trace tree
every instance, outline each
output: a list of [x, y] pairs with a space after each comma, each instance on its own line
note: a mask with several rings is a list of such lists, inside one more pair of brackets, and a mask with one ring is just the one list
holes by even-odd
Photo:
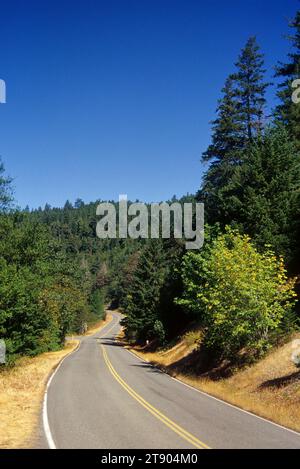
[[74, 206], [74, 208], [78, 209], [84, 207], [84, 202], [81, 198], [77, 198], [75, 201]]
[[280, 103], [275, 110], [275, 117], [287, 127], [290, 134], [295, 140], [299, 149], [300, 147], [300, 104], [297, 104], [292, 101], [292, 95], [295, 90], [292, 85], [294, 80], [300, 78], [300, 11], [298, 11], [295, 17], [291, 22], [290, 25], [294, 30], [294, 35], [290, 36], [289, 39], [291, 41], [293, 50], [288, 54], [289, 62], [285, 63], [279, 63], [276, 69], [276, 76], [282, 80], [278, 87], [278, 96]]
[[160, 290], [163, 282], [164, 274], [164, 264], [165, 254], [162, 248], [162, 244], [160, 240], [150, 240], [140, 257], [137, 267], [134, 273], [131, 292], [127, 296], [126, 306], [125, 311], [126, 315], [123, 321], [126, 333], [129, 337], [133, 337], [138, 341], [143, 341], [155, 338], [154, 327], [155, 322], [160, 319], [158, 315], [158, 309], [160, 297]]
[[249, 140], [261, 133], [264, 126], [264, 111], [266, 103], [265, 94], [266, 90], [269, 85], [264, 79], [265, 74], [264, 65], [264, 59], [256, 40], [255, 36], [249, 38], [236, 63], [237, 71], [234, 75], [236, 82], [236, 90], [239, 101], [240, 109], [240, 122], [244, 129], [244, 137]]
[[128, 257], [128, 262], [124, 270], [129, 273], [129, 282], [121, 282], [122, 296], [121, 305], [125, 315], [123, 322], [127, 336], [141, 342], [147, 339], [161, 343], [174, 337], [186, 326], [187, 320], [180, 307], [173, 300], [182, 293], [182, 286], [179, 269], [184, 250], [183, 244], [174, 239], [149, 240], [143, 249]]
[[239, 215], [235, 222], [240, 228], [252, 237], [258, 247], [262, 250], [270, 244], [277, 254], [284, 255], [289, 262], [293, 259], [299, 240], [297, 234], [297, 217], [300, 205], [300, 153], [294, 143], [289, 137], [287, 130], [283, 126], [268, 129], [262, 136], [251, 143], [247, 151], [247, 156], [235, 179], [233, 192], [236, 196], [229, 201]]
[[242, 51], [236, 64], [237, 70], [226, 81], [223, 91], [223, 96], [217, 108], [218, 117], [213, 123], [212, 143], [202, 157], [202, 161], [213, 161], [204, 176], [202, 187], [196, 197], [205, 203], [207, 221], [212, 223], [219, 222], [224, 225], [231, 222], [232, 208], [227, 198], [231, 197], [233, 188], [232, 184], [237, 170], [244, 160], [246, 148], [253, 139], [262, 132], [265, 101], [265, 92], [268, 85], [264, 80], [263, 57], [254, 37], [250, 37]]
[[5, 170], [4, 165], [0, 157], [0, 212], [7, 211], [7, 210], [10, 206], [13, 199], [11, 183], [12, 183], [12, 178], [8, 177], [10, 176], [5, 175]]
[[230, 180], [241, 157], [241, 150], [244, 146], [243, 127], [240, 122], [239, 105], [236, 92], [234, 79], [231, 75], [226, 81], [222, 90], [223, 96], [219, 101], [217, 112], [218, 116], [216, 120], [212, 122], [213, 127], [212, 142], [202, 157], [202, 162], [213, 161], [203, 177], [203, 183], [201, 188], [197, 195], [197, 199], [202, 201], [205, 205], [206, 217], [207, 221], [213, 223], [217, 221], [221, 221], [228, 218], [226, 214], [226, 201], [223, 196], [223, 188], [225, 188]]
[[242, 134], [243, 128], [240, 121], [239, 107], [239, 103], [237, 99], [235, 81], [233, 75], [230, 75], [226, 80], [225, 84], [222, 90], [223, 97], [218, 101], [217, 113], [218, 117], [212, 122], [212, 142], [202, 156], [202, 162], [211, 161], [220, 162], [226, 160], [231, 160], [233, 151], [238, 149], [243, 145]]
[[251, 242], [249, 237], [228, 229], [225, 234], [219, 235], [205, 252], [199, 254], [190, 252], [183, 258], [182, 275], [184, 287], [184, 295], [178, 302], [193, 313], [201, 323], [204, 331], [204, 342], [207, 348], [213, 351], [223, 358], [236, 358], [236, 354], [243, 349], [253, 356], [261, 354], [270, 347], [285, 318], [294, 307], [295, 302], [294, 281], [288, 281], [282, 258], [276, 258], [271, 251], [260, 254]]
[[96, 276], [95, 287], [99, 289], [101, 289], [107, 286], [108, 282], [108, 270], [107, 263], [105, 262], [103, 262], [100, 267], [98, 271]]

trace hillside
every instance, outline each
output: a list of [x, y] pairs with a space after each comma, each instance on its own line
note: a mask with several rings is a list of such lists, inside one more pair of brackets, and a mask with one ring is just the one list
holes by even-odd
[[300, 338], [299, 334], [294, 335], [290, 340], [269, 352], [263, 359], [251, 365], [238, 369], [230, 368], [227, 363], [220, 363], [215, 366], [204, 366], [205, 358], [199, 349], [196, 342], [199, 338], [200, 332], [192, 331], [179, 338], [172, 347], [155, 352], [148, 351], [146, 347], [136, 347], [132, 350], [144, 359], [163, 369], [168, 373], [182, 381], [214, 396], [258, 415], [300, 432], [300, 369], [295, 366], [291, 360], [292, 346], [294, 340]]

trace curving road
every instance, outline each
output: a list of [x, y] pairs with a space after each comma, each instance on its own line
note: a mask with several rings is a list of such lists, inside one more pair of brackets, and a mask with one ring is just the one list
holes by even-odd
[[48, 389], [46, 406], [44, 410], [46, 414], [46, 433], [48, 445], [57, 448], [146, 449], [243, 448], [300, 448], [300, 434], [288, 430], [236, 408], [187, 386], [137, 358], [113, 340], [120, 330], [120, 316], [113, 312], [113, 320], [99, 333], [82, 339], [79, 349], [64, 360], [52, 379]]

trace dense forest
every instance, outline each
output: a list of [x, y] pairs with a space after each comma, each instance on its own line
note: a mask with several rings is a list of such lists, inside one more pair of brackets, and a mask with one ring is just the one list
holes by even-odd
[[300, 78], [300, 10], [291, 23], [291, 51], [285, 62], [277, 64], [274, 80], [277, 84], [277, 105], [269, 115], [266, 93], [270, 85], [265, 78], [264, 57], [255, 37], [249, 38], [224, 85], [212, 126], [211, 143], [202, 156], [202, 163], [206, 168], [202, 183], [197, 194], [179, 199], [180, 204], [187, 200], [205, 202], [205, 245], [200, 251], [186, 251], [183, 239], [138, 239], [98, 239], [96, 235], [96, 207], [100, 201], [87, 204], [79, 199], [72, 203], [68, 200], [63, 208], [53, 208], [47, 204], [44, 208], [19, 210], [13, 207], [12, 182], [1, 163], [0, 177], [0, 337], [5, 339], [10, 362], [20, 355], [32, 355], [61, 347], [67, 333], [80, 332], [84, 324], [94, 322], [104, 317], [104, 304], [108, 303], [124, 312], [123, 326], [128, 339], [142, 343], [148, 340], [159, 346], [173, 339], [191, 323], [196, 322], [202, 330], [205, 347], [217, 356], [233, 358], [242, 348], [252, 357], [259, 356], [300, 325], [296, 299], [299, 295], [300, 253], [300, 105], [292, 101], [293, 81]]

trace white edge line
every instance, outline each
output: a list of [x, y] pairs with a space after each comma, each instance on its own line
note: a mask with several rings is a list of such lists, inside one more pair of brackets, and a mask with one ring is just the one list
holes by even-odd
[[46, 387], [44, 394], [43, 405], [43, 423], [44, 431], [49, 449], [56, 449], [56, 446], [53, 439], [50, 428], [47, 409], [48, 391], [50, 385], [55, 375], [66, 358], [67, 358], [72, 354], [76, 352], [77, 352], [80, 347], [82, 342], [80, 342], [76, 347], [76, 348], [69, 353], [64, 357], [63, 358], [56, 367], [52, 374], [50, 376], [47, 382]]
[[[53, 372], [48, 379], [45, 390], [44, 395], [42, 410], [43, 424], [44, 431], [49, 449], [57, 449], [52, 436], [49, 423], [47, 407], [48, 395], [48, 390], [53, 379], [55, 375], [58, 371], [65, 359], [66, 359], [71, 355], [78, 351], [82, 343], [82, 339], [73, 351], [70, 352], [64, 357], [62, 359], [56, 367]], [[102, 329], [104, 329], [110, 325], [112, 321], [111, 321]]]
[[173, 380], [191, 389], [192, 390], [197, 392], [223, 404], [233, 408], [237, 410], [259, 419], [267, 423], [297, 435], [300, 436], [300, 433], [294, 430], [279, 424], [253, 413], [244, 409], [212, 395], [204, 391], [198, 389], [184, 382], [177, 378], [173, 377], [165, 371], [160, 369], [159, 367], [144, 359], [137, 355], [133, 352], [124, 347], [125, 350], [136, 358], [145, 363], [147, 363], [153, 367], [156, 368], [164, 374]]

